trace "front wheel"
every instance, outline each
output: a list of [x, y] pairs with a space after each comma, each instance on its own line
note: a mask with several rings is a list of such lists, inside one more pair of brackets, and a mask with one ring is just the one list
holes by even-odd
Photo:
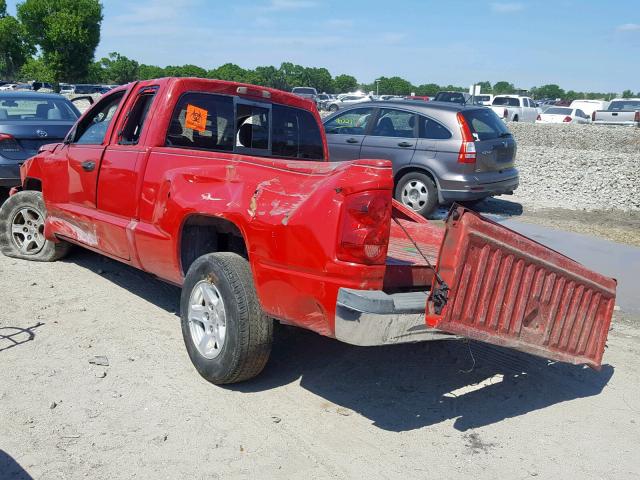
[[400, 179], [396, 187], [395, 194], [396, 199], [419, 214], [425, 217], [435, 211], [438, 206], [438, 194], [436, 184], [428, 175], [418, 172], [409, 172]]
[[17, 258], [38, 261], [48, 262], [60, 259], [68, 252], [71, 245], [64, 241], [54, 242], [46, 239], [44, 235], [44, 227], [47, 214], [41, 191], [22, 191], [8, 198], [2, 205], [0, 209], [0, 251], [7, 256]]
[[191, 361], [202, 377], [214, 384], [225, 384], [241, 382], [259, 374], [265, 366], [270, 354], [273, 334], [273, 320], [263, 314], [257, 297], [249, 264], [245, 258], [233, 253], [222, 252], [203, 255], [194, 261], [187, 273], [181, 296], [181, 322], [183, 338]]
[[336, 112], [340, 109], [339, 108], [338, 106], [334, 104], [335, 105], [330, 105], [329, 107], [329, 111], [332, 112]]

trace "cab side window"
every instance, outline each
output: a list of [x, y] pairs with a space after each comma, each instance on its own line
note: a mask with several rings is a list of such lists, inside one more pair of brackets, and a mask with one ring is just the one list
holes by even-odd
[[165, 146], [222, 151], [233, 151], [235, 131], [234, 124], [234, 111], [233, 98], [228, 96], [204, 93], [185, 93], [179, 100], [173, 113], [166, 136]]
[[74, 143], [79, 144], [84, 144], [99, 145], [103, 143], [109, 126], [114, 117], [116, 112], [125, 92], [123, 91], [112, 95], [100, 102], [79, 125], [74, 137]]
[[119, 135], [119, 139], [118, 143], [122, 145], [134, 145], [138, 144], [140, 137], [147, 115], [156, 93], [158, 87], [145, 87], [139, 91], [135, 104], [127, 114], [126, 122]]

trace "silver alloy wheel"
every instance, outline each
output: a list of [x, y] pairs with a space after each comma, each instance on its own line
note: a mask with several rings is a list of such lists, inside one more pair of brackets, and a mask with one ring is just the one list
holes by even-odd
[[428, 189], [426, 185], [419, 180], [414, 179], [409, 181], [403, 186], [401, 198], [402, 203], [415, 211], [421, 210], [428, 202]]
[[32, 207], [27, 207], [19, 210], [14, 216], [11, 222], [11, 238], [21, 254], [28, 255], [34, 255], [40, 252], [43, 248], [46, 241], [44, 235], [44, 220], [43, 216], [39, 211]]
[[215, 285], [205, 279], [195, 285], [190, 296], [188, 316], [189, 326], [192, 340], [198, 351], [205, 358], [212, 359], [218, 356], [223, 348], [226, 336], [226, 313], [221, 293]]

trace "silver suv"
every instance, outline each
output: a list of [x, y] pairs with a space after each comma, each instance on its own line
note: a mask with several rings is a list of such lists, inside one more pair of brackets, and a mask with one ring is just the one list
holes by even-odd
[[476, 201], [490, 196], [511, 193], [519, 186], [518, 170], [514, 167], [516, 152], [516, 142], [506, 126], [490, 108], [438, 102], [417, 103], [402, 101], [387, 101], [355, 105], [335, 113], [324, 120], [331, 161], [343, 161], [361, 158], [388, 159], [392, 161], [395, 180], [395, 198], [425, 217], [440, 205], [456, 201]]

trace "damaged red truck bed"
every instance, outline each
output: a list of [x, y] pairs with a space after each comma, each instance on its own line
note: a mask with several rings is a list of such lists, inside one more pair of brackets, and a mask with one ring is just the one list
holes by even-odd
[[548, 248], [462, 207], [454, 207], [442, 228], [392, 200], [394, 181], [390, 162], [376, 159], [331, 164], [319, 116], [312, 102], [278, 90], [215, 80], [165, 78], [134, 83], [114, 89], [83, 115], [63, 144], [46, 145], [21, 168], [22, 183], [0, 209], [0, 250], [9, 256], [49, 262], [66, 255], [69, 245], [76, 244], [108, 256], [182, 287], [180, 314], [183, 335], [188, 354], [199, 373], [213, 383], [241, 382], [258, 374], [267, 362], [272, 342], [274, 320], [304, 328], [356, 345], [380, 345], [461, 336], [567, 362], [600, 366], [614, 306], [616, 281], [596, 273]]

